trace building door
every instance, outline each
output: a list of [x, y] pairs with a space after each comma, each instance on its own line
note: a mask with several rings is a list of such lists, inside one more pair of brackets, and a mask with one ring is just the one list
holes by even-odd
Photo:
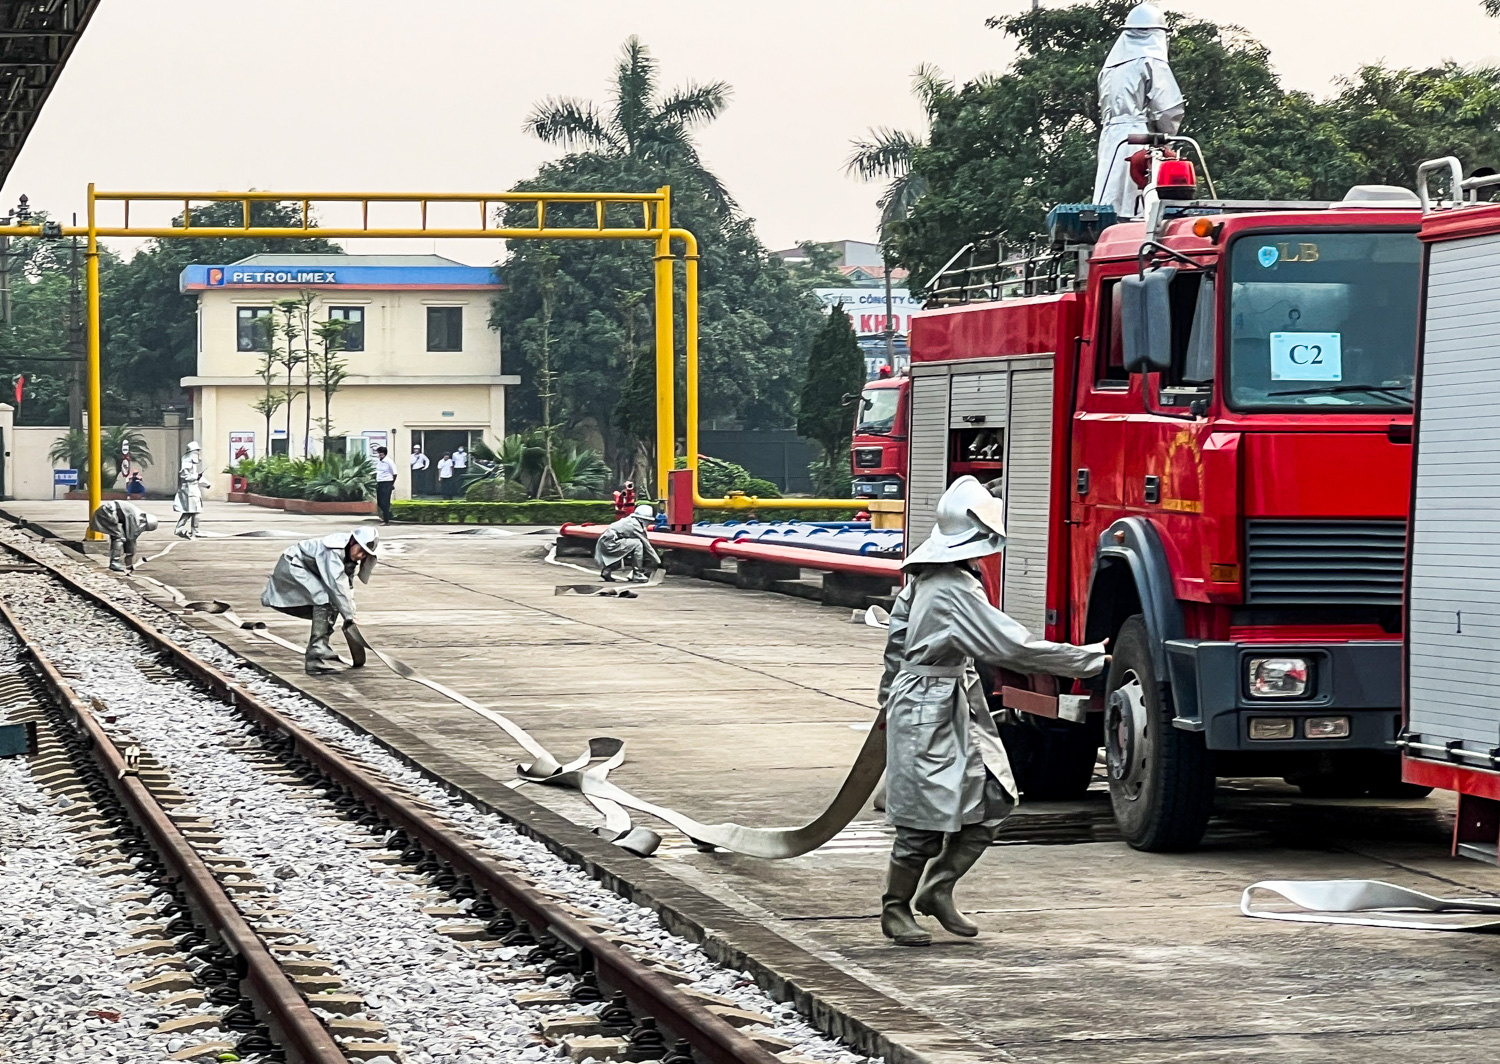
[[451, 454], [458, 446], [469, 448], [475, 432], [465, 429], [445, 429], [441, 430], [412, 430], [412, 445], [420, 445], [429, 460], [429, 467], [425, 470], [412, 472], [412, 496], [440, 497], [438, 481], [438, 462], [445, 453]]

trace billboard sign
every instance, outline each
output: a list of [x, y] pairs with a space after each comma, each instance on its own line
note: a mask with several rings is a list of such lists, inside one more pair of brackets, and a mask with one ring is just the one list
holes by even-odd
[[[814, 292], [826, 309], [841, 303], [845, 312], [850, 316], [856, 334], [862, 336], [883, 335], [886, 327], [886, 300], [883, 288], [817, 288]], [[894, 332], [902, 337], [909, 334], [912, 315], [922, 308], [922, 304], [902, 288], [893, 288], [891, 298], [891, 314]]]

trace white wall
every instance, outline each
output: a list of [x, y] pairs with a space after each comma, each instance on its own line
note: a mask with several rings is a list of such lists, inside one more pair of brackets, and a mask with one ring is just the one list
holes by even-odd
[[[53, 468], [65, 468], [65, 464], [52, 462], [47, 456], [53, 444], [67, 434], [67, 428], [54, 426], [21, 426], [7, 430], [7, 456], [6, 483], [8, 496], [18, 499], [49, 499], [53, 497]], [[191, 438], [191, 428], [151, 426], [135, 429], [144, 437], [153, 459], [141, 476], [150, 494], [171, 495], [176, 489], [176, 472], [187, 443]], [[114, 489], [123, 490], [123, 482], [118, 482]], [[62, 497], [63, 488], [58, 488], [57, 497]], [[0, 426], [5, 423], [0, 413]]]

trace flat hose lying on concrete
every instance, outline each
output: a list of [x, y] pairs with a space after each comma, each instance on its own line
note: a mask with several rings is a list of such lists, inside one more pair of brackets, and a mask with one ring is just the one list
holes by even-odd
[[561, 763], [523, 728], [510, 719], [425, 676], [406, 663], [371, 646], [354, 623], [343, 627], [354, 657], [372, 653], [399, 676], [423, 685], [495, 723], [535, 760], [517, 766], [519, 781], [578, 789], [606, 818], [606, 829], [612, 840], [639, 854], [643, 848], [638, 833], [620, 807], [646, 813], [676, 827], [701, 848], [716, 847], [754, 857], [777, 859], [795, 857], [816, 849], [834, 837], [859, 813], [879, 782], [885, 766], [885, 737], [883, 709], [868, 733], [859, 754], [834, 799], [822, 813], [804, 826], [789, 828], [752, 828], [733, 823], [705, 824], [672, 809], [638, 798], [606, 779], [609, 771], [624, 762], [624, 740], [605, 737], [591, 739], [587, 751], [567, 764]]
[[[1372, 880], [1271, 881], [1254, 883], [1242, 893], [1241, 914], [1255, 918], [1307, 923], [1344, 924], [1418, 930], [1500, 932], [1500, 898], [1441, 898], [1385, 882]], [[1280, 895], [1303, 912], [1257, 908], [1251, 896], [1258, 890]]]

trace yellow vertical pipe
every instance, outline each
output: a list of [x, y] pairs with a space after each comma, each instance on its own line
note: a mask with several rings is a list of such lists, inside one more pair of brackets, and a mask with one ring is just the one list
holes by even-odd
[[[100, 357], [100, 289], [94, 183], [88, 185], [87, 218], [88, 229], [86, 251], [87, 297], [87, 321], [86, 338], [88, 405], [88, 497], [90, 518], [102, 502], [102, 411]], [[88, 539], [102, 539], [101, 535], [91, 530], [85, 534]]]
[[686, 454], [688, 467], [694, 471], [693, 488], [695, 496], [698, 490], [697, 473], [699, 462], [699, 373], [698, 350], [699, 278], [698, 272], [699, 258], [697, 241], [690, 231], [679, 229], [674, 234], [684, 241], [684, 256], [686, 264], [685, 289], [685, 326]]
[[656, 397], [658, 497], [665, 500], [669, 473], [675, 463], [675, 400], [674, 389], [675, 368], [673, 326], [673, 287], [670, 224], [670, 186], [663, 186], [658, 190], [663, 198], [658, 204], [656, 222], [659, 230], [654, 263], [654, 296], [656, 327]]

